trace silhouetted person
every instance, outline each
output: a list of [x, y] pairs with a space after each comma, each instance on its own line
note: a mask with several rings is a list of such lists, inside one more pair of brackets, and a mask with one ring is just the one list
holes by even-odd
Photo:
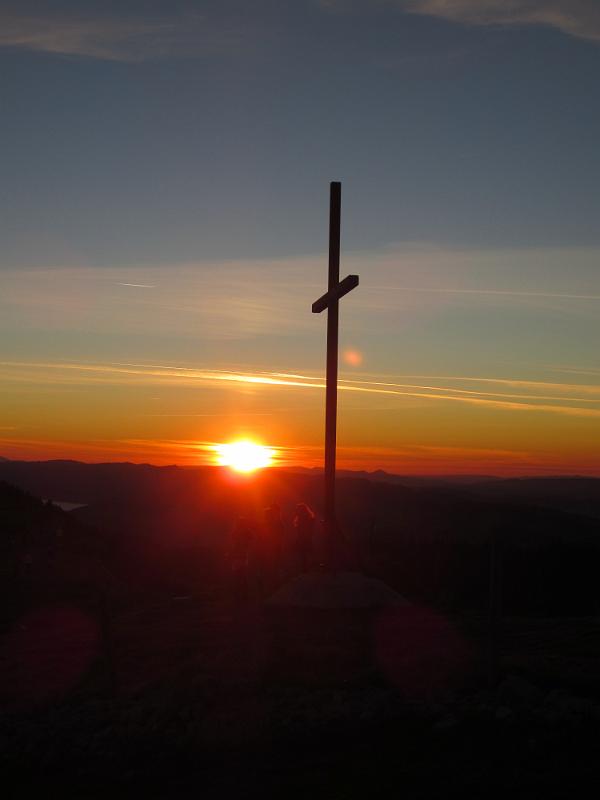
[[292, 544], [292, 548], [295, 565], [300, 571], [305, 572], [311, 567], [314, 559], [314, 547], [315, 515], [306, 503], [301, 503], [296, 506], [296, 513], [294, 519], [294, 532]]
[[281, 578], [284, 530], [280, 507], [276, 502], [264, 510], [264, 521], [257, 542], [257, 562], [260, 590], [263, 595], [275, 589]]
[[230, 573], [232, 592], [234, 602], [239, 605], [248, 599], [250, 558], [254, 540], [254, 529], [247, 517], [239, 516], [232, 531], [228, 551], [228, 562]]

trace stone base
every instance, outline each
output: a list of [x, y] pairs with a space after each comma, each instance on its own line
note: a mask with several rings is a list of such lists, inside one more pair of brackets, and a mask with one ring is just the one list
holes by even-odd
[[278, 590], [265, 604], [269, 635], [269, 665], [274, 676], [310, 683], [322, 683], [361, 680], [376, 670], [373, 642], [373, 629], [375, 621], [383, 609], [409, 606], [407, 601], [381, 581], [355, 573], [341, 572], [335, 573], [316, 572], [302, 574]]
[[300, 575], [282, 587], [267, 601], [267, 606], [280, 607], [314, 609], [371, 609], [407, 605], [407, 601], [382, 581], [352, 572], [311, 572]]

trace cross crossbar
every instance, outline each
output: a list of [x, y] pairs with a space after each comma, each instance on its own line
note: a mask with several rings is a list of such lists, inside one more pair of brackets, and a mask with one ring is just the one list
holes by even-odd
[[359, 282], [359, 275], [349, 275], [339, 283], [333, 290], [327, 292], [312, 304], [312, 313], [320, 313], [329, 307], [332, 302], [338, 301], [349, 292], [358, 286]]

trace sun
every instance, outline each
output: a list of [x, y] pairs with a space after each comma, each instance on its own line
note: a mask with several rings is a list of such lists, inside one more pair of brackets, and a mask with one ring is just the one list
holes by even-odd
[[272, 465], [275, 451], [268, 447], [253, 442], [248, 440], [242, 440], [231, 443], [217, 445], [215, 448], [217, 455], [217, 463], [222, 466], [227, 466], [237, 472], [248, 473]]

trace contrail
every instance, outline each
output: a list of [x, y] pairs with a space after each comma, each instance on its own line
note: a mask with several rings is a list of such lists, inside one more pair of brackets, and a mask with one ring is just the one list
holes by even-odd
[[[232, 416], [232, 412], [228, 413], [191, 413], [187, 414], [183, 413], [175, 413], [171, 414], [167, 413], [161, 414], [142, 414], [141, 417], [157, 417], [194, 418], [198, 417], [203, 418], [219, 418]], [[263, 416], [273, 416], [273, 412], [244, 412], [244, 417]]]
[[600, 300], [600, 295], [593, 294], [555, 293], [530, 291], [483, 289], [453, 288], [433, 288], [401, 286], [371, 286], [365, 288], [373, 290], [388, 291], [400, 291], [424, 293], [457, 294], [491, 295], [525, 297], [535, 297], [561, 299], [591, 300], [595, 301]]
[[[126, 376], [129, 380], [137, 378], [148, 378], [155, 381], [176, 378], [179, 383], [237, 383], [272, 386], [324, 389], [326, 384], [320, 378], [308, 378], [308, 380], [288, 379], [284, 377], [272, 377], [275, 373], [250, 374], [242, 372], [194, 369], [140, 365], [121, 365], [7, 362], [0, 362], [2, 366], [43, 368], [55, 370], [76, 371], [100, 374]], [[458, 390], [447, 387], [424, 387], [408, 384], [360, 383], [352, 385], [340, 382], [339, 391], [415, 398], [469, 404], [518, 411], [538, 411], [575, 416], [600, 417], [600, 409], [553, 405], [548, 404], [554, 398], [544, 397], [545, 403], [515, 402], [516, 396], [500, 393], [496, 394], [463, 390], [463, 395], [454, 394]], [[564, 397], [559, 401], [587, 402], [580, 398]]]
[[[497, 384], [511, 386], [533, 387], [539, 390], [552, 389], [567, 392], [577, 391], [594, 395], [598, 395], [598, 398], [586, 398], [559, 396], [520, 394], [510, 394], [503, 392], [494, 392], [476, 391], [445, 386], [433, 386], [408, 383], [385, 382], [373, 380], [348, 379], [338, 378], [339, 383], [398, 388], [410, 388], [494, 397], [503, 397], [521, 399], [539, 399], [563, 401], [568, 400], [586, 403], [593, 403], [600, 402], [600, 386], [580, 384], [567, 384], [509, 379], [457, 376], [419, 375], [404, 375], [399, 377], [410, 379], [424, 379], [440, 381], [461, 381], [474, 383]], [[263, 373], [282, 378], [303, 379], [309, 381], [318, 379], [313, 376], [280, 373]], [[377, 377], [394, 377], [383, 375]]]
[[116, 285], [122, 286], [140, 288], [145, 288], [152, 289], [156, 288], [156, 285], [144, 284], [127, 283], [123, 283], [120, 282]]

